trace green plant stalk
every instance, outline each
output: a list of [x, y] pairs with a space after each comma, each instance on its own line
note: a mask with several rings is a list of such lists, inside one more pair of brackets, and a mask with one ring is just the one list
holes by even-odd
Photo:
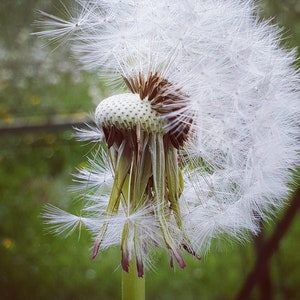
[[137, 270], [135, 264], [135, 263], [132, 259], [129, 264], [129, 272], [122, 271], [122, 300], [144, 300], [145, 298], [145, 276], [142, 278], [138, 277]]

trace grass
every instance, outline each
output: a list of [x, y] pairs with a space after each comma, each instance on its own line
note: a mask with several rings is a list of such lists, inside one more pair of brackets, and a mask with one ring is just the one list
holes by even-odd
[[[70, 174], [75, 166], [81, 162], [85, 150], [81, 147], [74, 144], [65, 133], [60, 136], [52, 137], [49, 145], [49, 134], [39, 137], [30, 144], [20, 146], [20, 143], [28, 141], [29, 137], [6, 137], [6, 146], [1, 149], [2, 164], [0, 176], [1, 180], [1, 200], [0, 204], [1, 230], [0, 240], [1, 270], [0, 280], [1, 292], [5, 299], [85, 299], [95, 293], [102, 295], [104, 299], [113, 299], [118, 291], [114, 288], [114, 281], [117, 285], [119, 274], [113, 272], [110, 265], [113, 258], [105, 259], [105, 253], [101, 264], [89, 261], [91, 243], [84, 231], [79, 241], [76, 234], [67, 239], [54, 237], [48, 233], [41, 216], [45, 203], [52, 203], [68, 208], [70, 196], [66, 188], [72, 183]], [[110, 272], [109, 280], [103, 280], [103, 274]], [[101, 273], [96, 269], [101, 267]]]

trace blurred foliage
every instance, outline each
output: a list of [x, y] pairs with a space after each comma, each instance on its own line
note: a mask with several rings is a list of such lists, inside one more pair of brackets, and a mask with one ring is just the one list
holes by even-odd
[[30, 0], [20, 1], [0, 1], [0, 8], [0, 92], [0, 124], [13, 124], [17, 119], [24, 118], [31, 121], [42, 120], [47, 121], [50, 115], [61, 114], [88, 113], [94, 109], [95, 105], [103, 95], [104, 90], [96, 75], [79, 72], [79, 68], [66, 47], [55, 45], [49, 45], [44, 41], [31, 34], [39, 29], [33, 24], [39, 17], [37, 9], [57, 12], [61, 11], [62, 5], [59, 0], [53, 1]]
[[[279, 25], [283, 30], [283, 36], [284, 38], [283, 43], [286, 47], [291, 48], [296, 48], [299, 56], [300, 56], [300, 2], [299, 0], [257, 0], [258, 5], [261, 9], [261, 14], [266, 18], [271, 18], [273, 23]], [[298, 60], [298, 65], [300, 68], [300, 64]]]
[[[84, 156], [90, 151], [90, 146], [79, 145], [74, 140], [70, 131], [59, 133], [35, 133], [12, 136], [6, 135], [0, 137], [0, 291], [0, 299], [120, 299], [120, 286], [119, 249], [111, 249], [100, 254], [95, 261], [90, 261], [91, 239], [83, 230], [80, 236], [75, 234], [65, 239], [49, 234], [41, 216], [45, 204], [50, 203], [68, 209], [80, 210], [80, 202], [69, 193], [68, 188], [72, 183], [71, 173], [85, 160]], [[107, 92], [94, 74], [78, 73], [78, 67], [63, 46], [51, 52], [49, 44], [43, 47], [43, 42], [30, 34], [34, 30], [32, 26], [35, 18], [34, 9], [50, 10], [60, 6], [59, 0], [0, 0], [0, 124], [11, 124], [18, 118], [46, 120], [53, 114], [64, 114], [93, 111], [97, 99], [103, 97]], [[238, 292], [248, 272], [254, 264], [255, 257], [253, 244], [249, 243], [243, 247], [233, 244], [222, 246], [216, 245], [215, 249], [200, 262], [186, 256], [187, 266], [186, 270], [170, 270], [167, 253], [153, 252], [154, 268], [147, 273], [147, 299], [174, 299], [178, 300], [211, 299], [233, 299]], [[280, 248], [271, 260], [271, 271], [274, 299], [296, 299], [300, 292], [300, 258], [298, 254], [300, 229], [299, 216], [281, 243]], [[275, 16], [274, 20], [286, 26], [285, 36], [290, 38], [285, 42], [291, 47], [300, 45], [300, 1], [259, 0], [260, 5], [265, 16]], [[267, 224], [267, 232], [272, 232], [275, 224]], [[257, 290], [252, 293], [252, 299], [258, 299], [259, 294]]]
[[[111, 299], [119, 292], [114, 289], [114, 283], [118, 282], [120, 275], [111, 268], [112, 260], [107, 258], [107, 253], [102, 254], [100, 262], [91, 262], [89, 258], [90, 246], [90, 239], [83, 230], [80, 240], [76, 234], [67, 239], [54, 237], [48, 233], [41, 217], [44, 205], [49, 202], [66, 208], [72, 203], [68, 189], [71, 183], [71, 178], [70, 174], [81, 161], [87, 150], [82, 147], [76, 147], [70, 133], [66, 132], [58, 135], [50, 134], [31, 135], [1, 138], [1, 153], [0, 188], [1, 192], [0, 209], [1, 228], [0, 233], [0, 246], [1, 268], [0, 281], [1, 299], [86, 299], [98, 294], [105, 299]], [[111, 274], [108, 279], [103, 274]]]

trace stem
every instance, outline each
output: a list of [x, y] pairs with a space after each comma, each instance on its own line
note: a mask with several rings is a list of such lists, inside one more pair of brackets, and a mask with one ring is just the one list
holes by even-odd
[[135, 264], [135, 263], [132, 259], [129, 264], [129, 272], [122, 271], [122, 300], [144, 300], [145, 298], [145, 277], [142, 278], [138, 277], [137, 270]]

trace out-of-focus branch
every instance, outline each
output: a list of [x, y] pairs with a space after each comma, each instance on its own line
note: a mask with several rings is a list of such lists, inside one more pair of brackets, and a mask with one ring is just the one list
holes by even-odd
[[26, 120], [17, 120], [13, 123], [8, 125], [3, 124], [2, 126], [0, 123], [0, 135], [11, 134], [22, 134], [30, 132], [38, 132], [45, 131], [49, 132], [65, 130], [71, 129], [75, 127], [80, 127], [83, 123], [87, 123], [91, 122], [91, 119], [87, 118], [85, 114], [74, 114], [72, 115], [63, 115], [53, 116], [49, 117], [46, 121], [38, 122], [30, 122]]
[[300, 207], [300, 186], [294, 196], [284, 216], [278, 223], [272, 235], [264, 244], [261, 249], [257, 258], [256, 263], [252, 271], [248, 276], [245, 281], [236, 299], [237, 300], [244, 300], [249, 298], [250, 294], [256, 283], [260, 281], [265, 268], [269, 260], [273, 254], [277, 249], [280, 241], [284, 235], [285, 235], [297, 213]]

